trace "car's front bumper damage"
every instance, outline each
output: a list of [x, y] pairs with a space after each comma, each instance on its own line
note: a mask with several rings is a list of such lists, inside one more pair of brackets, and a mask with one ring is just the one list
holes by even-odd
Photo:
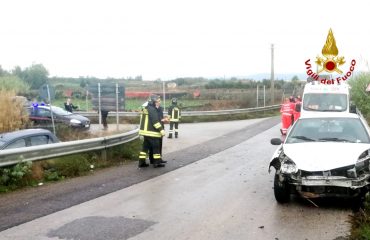
[[301, 177], [298, 173], [294, 175], [281, 174], [280, 177], [285, 179], [297, 192], [305, 197], [311, 198], [320, 197], [352, 197], [356, 196], [360, 193], [369, 190], [370, 180], [370, 174], [363, 174], [355, 178], [350, 178], [343, 176], [307, 176]]

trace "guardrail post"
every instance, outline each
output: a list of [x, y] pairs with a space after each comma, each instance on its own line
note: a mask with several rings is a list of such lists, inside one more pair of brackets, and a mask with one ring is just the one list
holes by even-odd
[[101, 151], [101, 155], [102, 161], [107, 161], [107, 151], [108, 150], [104, 149]]

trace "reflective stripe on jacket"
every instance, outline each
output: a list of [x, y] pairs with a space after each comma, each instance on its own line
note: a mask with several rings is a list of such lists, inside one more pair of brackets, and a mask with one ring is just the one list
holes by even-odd
[[140, 117], [140, 124], [139, 135], [151, 137], [155, 137], [160, 138], [162, 137], [160, 131], [163, 130], [162, 126], [159, 120], [158, 113], [155, 107], [149, 105], [143, 109], [141, 114]]
[[170, 106], [169, 111], [168, 109], [168, 114], [170, 117], [170, 122], [179, 122], [179, 121], [181, 117], [181, 113], [180, 109], [176, 106]]

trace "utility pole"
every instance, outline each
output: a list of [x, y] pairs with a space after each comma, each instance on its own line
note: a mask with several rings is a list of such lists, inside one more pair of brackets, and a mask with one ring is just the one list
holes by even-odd
[[271, 44], [271, 90], [270, 88], [271, 94], [271, 105], [274, 105], [274, 44]]
[[165, 112], [166, 104], [165, 86], [166, 86], [164, 79], [163, 82], [163, 112]]
[[257, 83], [256, 99], [256, 104], [257, 106], [255, 107], [259, 107], [259, 101], [258, 103], [259, 97], [259, 87]]

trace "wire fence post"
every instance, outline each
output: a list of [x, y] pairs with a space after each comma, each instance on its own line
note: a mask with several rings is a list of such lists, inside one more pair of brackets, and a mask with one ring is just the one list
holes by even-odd
[[258, 103], [259, 97], [259, 91], [258, 93], [259, 87], [257, 83], [257, 93], [256, 96], [257, 94], [256, 100], [257, 104], [256, 104], [258, 108], [259, 104], [259, 101]]
[[163, 79], [163, 104], [164, 102], [163, 107], [163, 112], [165, 112], [166, 104], [165, 88], [165, 83]]
[[46, 88], [47, 86], [47, 91], [48, 99], [50, 107], [50, 112], [52, 121], [53, 131], [54, 135], [56, 135], [56, 132], [54, 119], [53, 115], [52, 106], [50, 94], [49, 86], [47, 83]]
[[89, 95], [88, 89], [88, 85], [86, 85], [86, 100], [85, 98], [86, 104], [86, 112], [90, 111], [89, 110], [88, 107], [88, 93]]
[[98, 103], [99, 119], [99, 125], [103, 124], [102, 123], [101, 108], [101, 87], [99, 82], [98, 85]]
[[119, 101], [118, 103], [119, 99], [119, 92], [118, 83], [116, 83], [116, 129], [118, 132], [119, 128]]
[[266, 104], [265, 99], [265, 94], [266, 96], [265, 91], [265, 84], [263, 87], [263, 107], [265, 107], [265, 102]]

